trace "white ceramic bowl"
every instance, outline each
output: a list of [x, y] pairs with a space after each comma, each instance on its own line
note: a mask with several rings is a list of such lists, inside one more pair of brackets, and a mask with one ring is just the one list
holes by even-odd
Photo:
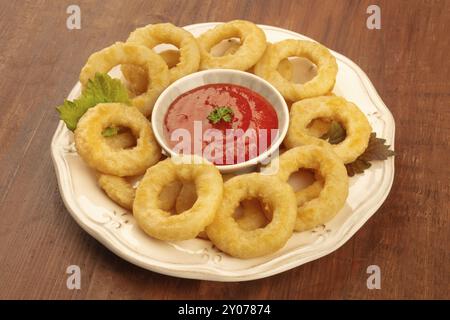
[[286, 102], [280, 93], [268, 82], [250, 73], [241, 71], [225, 69], [212, 69], [191, 74], [176, 81], [164, 90], [156, 102], [153, 109], [151, 120], [153, 131], [158, 142], [161, 146], [166, 154], [173, 156], [177, 155], [168, 145], [164, 132], [164, 119], [170, 105], [180, 95], [188, 91], [203, 85], [218, 83], [226, 83], [238, 85], [248, 88], [258, 93], [266, 99], [274, 108], [278, 117], [278, 123], [279, 133], [269, 148], [258, 156], [247, 161], [236, 164], [216, 166], [223, 173], [249, 170], [257, 164], [263, 162], [278, 149], [284, 138], [287, 132], [289, 123], [289, 111]]

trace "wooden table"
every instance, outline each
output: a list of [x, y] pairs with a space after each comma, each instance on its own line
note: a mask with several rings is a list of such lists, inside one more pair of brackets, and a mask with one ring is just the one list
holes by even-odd
[[[449, 218], [450, 108], [450, 1], [250, 1], [240, 0], [210, 1], [191, 0], [181, 1], [30, 1], [2, 1], [0, 13], [0, 151], [0, 298], [126, 299], [133, 298], [160, 299], [247, 299], [304, 299], [449, 298], [450, 230]], [[62, 102], [76, 81], [81, 67], [91, 53], [116, 41], [124, 41], [131, 30], [146, 24], [170, 21], [180, 26], [199, 22], [232, 20], [239, 18], [290, 29], [313, 38], [352, 59], [366, 72], [396, 119], [396, 176], [390, 196], [378, 211], [353, 238], [337, 251], [323, 258], [292, 270], [266, 279], [240, 283], [220, 283], [172, 278], [144, 270], [117, 257], [82, 230], [70, 216], [61, 200], [50, 155], [50, 141], [59, 120], [54, 107]], [[72, 264], [80, 265], [82, 274], [81, 290], [67, 290], [65, 269]], [[381, 30], [370, 30], [366, 27], [367, 7], [374, 2], [381, 7]], [[81, 7], [81, 30], [66, 29], [67, 6], [74, 3]], [[381, 290], [368, 290], [366, 267], [373, 264], [380, 265], [382, 278]]]

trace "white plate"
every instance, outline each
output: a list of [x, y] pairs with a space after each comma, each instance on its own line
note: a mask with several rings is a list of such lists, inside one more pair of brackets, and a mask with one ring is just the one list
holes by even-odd
[[[247, 260], [233, 258], [214, 249], [209, 241], [197, 239], [173, 243], [156, 240], [147, 236], [138, 228], [132, 215], [108, 199], [97, 185], [93, 171], [86, 166], [77, 154], [74, 146], [72, 134], [61, 121], [52, 139], [51, 150], [61, 195], [68, 210], [79, 225], [117, 255], [132, 263], [152, 271], [178, 277], [222, 281], [243, 281], [267, 277], [293, 268], [331, 253], [345, 243], [376, 211], [387, 197], [393, 182], [394, 172], [394, 161], [393, 156], [386, 161], [374, 162], [371, 168], [362, 175], [358, 175], [350, 179], [350, 192], [345, 206], [332, 221], [314, 230], [295, 234], [281, 250], [269, 256]], [[347, 58], [335, 52], [331, 52], [336, 56], [339, 68], [334, 92], [357, 104], [367, 116], [377, 136], [385, 138], [388, 144], [393, 145], [395, 125], [393, 117], [379, 96], [368, 78], [360, 68]], [[298, 39], [311, 39], [294, 32], [274, 27], [261, 25], [269, 41], [276, 42], [289, 38]], [[184, 27], [196, 36], [216, 25], [216, 23], [204, 23]], [[80, 93], [80, 84], [76, 83], [68, 98], [74, 100]]]

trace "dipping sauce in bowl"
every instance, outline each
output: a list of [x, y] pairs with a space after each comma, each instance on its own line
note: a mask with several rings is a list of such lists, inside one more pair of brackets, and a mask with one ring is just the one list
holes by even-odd
[[170, 105], [164, 118], [164, 136], [170, 148], [180, 154], [197, 154], [202, 156], [217, 165], [231, 165], [247, 161], [256, 157], [268, 149], [278, 134], [278, 120], [277, 113], [274, 108], [263, 96], [252, 90], [239, 85], [224, 83], [215, 83], [197, 87], [178, 96]]

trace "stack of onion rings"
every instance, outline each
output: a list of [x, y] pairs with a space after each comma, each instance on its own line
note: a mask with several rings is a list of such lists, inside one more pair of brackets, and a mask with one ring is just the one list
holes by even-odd
[[[341, 158], [344, 163], [349, 163], [353, 161], [366, 150], [372, 129], [366, 117], [357, 106], [341, 97], [331, 96], [325, 96], [307, 99], [295, 103], [291, 106], [290, 115], [290, 122], [288, 132], [284, 141], [285, 146], [289, 148], [302, 145], [317, 145], [327, 147], [331, 147], [336, 154]], [[345, 140], [336, 145], [331, 145], [326, 141], [310, 134], [308, 126], [312, 121], [319, 118], [325, 118], [337, 121], [344, 126], [346, 132], [346, 136]]]
[[[327, 48], [318, 43], [302, 40], [293, 40], [289, 39], [270, 45], [267, 49], [262, 57], [255, 66], [255, 74], [265, 79], [275, 86], [287, 100], [296, 101], [311, 97], [323, 95], [329, 92], [333, 89], [335, 83], [338, 66], [334, 57]], [[282, 60], [291, 56], [303, 57], [313, 62], [317, 67], [317, 75], [311, 80], [303, 84], [297, 84], [290, 81], [283, 77], [276, 69]]]
[[94, 77], [97, 72], [106, 73], [110, 71], [115, 65], [128, 64], [139, 65], [145, 69], [151, 84], [147, 87], [145, 92], [137, 96], [132, 99], [132, 104], [136, 107], [146, 116], [150, 115], [154, 104], [160, 94], [169, 84], [169, 73], [167, 65], [161, 57], [146, 47], [135, 44], [119, 42], [111, 46], [101, 50], [91, 55], [86, 64], [82, 69], [80, 75], [80, 81], [83, 86], [87, 85], [88, 80]]

